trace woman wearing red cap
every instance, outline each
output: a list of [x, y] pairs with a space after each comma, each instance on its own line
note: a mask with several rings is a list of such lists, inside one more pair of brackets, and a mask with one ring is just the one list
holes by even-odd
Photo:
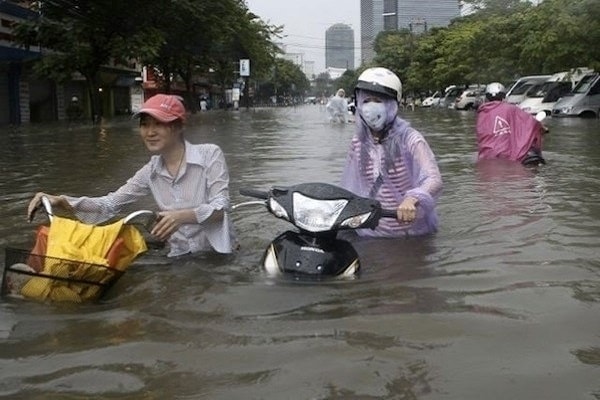
[[61, 207], [70, 211], [82, 222], [93, 224], [104, 222], [118, 215], [124, 206], [152, 194], [160, 211], [158, 220], [151, 232], [157, 239], [170, 242], [169, 256], [173, 257], [196, 252], [213, 250], [219, 253], [231, 253], [235, 242], [230, 220], [227, 211], [230, 207], [229, 194], [229, 176], [224, 154], [218, 146], [213, 144], [192, 144], [184, 139], [183, 130], [186, 115], [184, 105], [178, 96], [159, 94], [147, 100], [136, 114], [140, 119], [140, 134], [148, 150], [153, 154], [149, 162], [139, 170], [122, 186], [115, 191], [100, 197], [75, 197], [37, 193], [28, 205], [28, 216], [31, 217], [40, 203], [42, 196], [47, 196], [52, 206]]

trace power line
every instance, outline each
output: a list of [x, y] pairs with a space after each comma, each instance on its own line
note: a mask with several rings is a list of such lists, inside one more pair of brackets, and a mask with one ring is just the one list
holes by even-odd
[[[322, 50], [326, 49], [326, 46], [308, 45], [297, 43], [283, 43], [287, 46], [302, 48], [311, 49], [322, 49]], [[353, 47], [347, 46], [335, 46], [335, 49], [344, 50], [352, 50], [350, 49], [358, 50], [362, 48], [359, 46], [351, 46]]]

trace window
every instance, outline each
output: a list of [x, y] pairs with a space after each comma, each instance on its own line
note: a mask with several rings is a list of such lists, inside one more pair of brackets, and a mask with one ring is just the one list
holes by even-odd
[[398, 18], [397, 14], [398, 6], [398, 0], [384, 0], [383, 7], [383, 27], [385, 31], [394, 30], [398, 30]]
[[595, 95], [600, 94], [600, 79], [598, 79], [595, 84], [590, 90], [589, 95]]

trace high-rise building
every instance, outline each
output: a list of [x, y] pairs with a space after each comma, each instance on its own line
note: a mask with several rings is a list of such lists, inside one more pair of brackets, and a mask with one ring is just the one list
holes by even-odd
[[460, 17], [460, 1], [456, 0], [361, 0], [361, 55], [363, 63], [373, 59], [374, 55], [373, 44], [378, 33], [385, 30], [395, 30], [406, 29], [414, 33], [422, 33], [433, 27], [440, 27], [447, 26], [453, 18]]
[[325, 36], [325, 56], [326, 68], [331, 67], [349, 69], [354, 69], [354, 30], [348, 25], [339, 23], [334, 25], [327, 29]]

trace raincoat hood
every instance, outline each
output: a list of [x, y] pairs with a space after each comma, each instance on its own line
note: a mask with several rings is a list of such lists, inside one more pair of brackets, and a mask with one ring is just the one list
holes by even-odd
[[385, 106], [385, 110], [386, 116], [383, 131], [385, 137], [389, 132], [396, 119], [398, 112], [398, 104], [396, 100], [382, 95], [381, 94], [362, 89], [358, 89], [355, 91], [356, 99], [356, 109], [359, 116], [356, 120], [358, 125], [362, 125], [364, 129], [360, 134], [370, 135], [370, 129], [365, 120], [364, 109], [364, 102], [367, 97], [372, 96], [379, 98]]

